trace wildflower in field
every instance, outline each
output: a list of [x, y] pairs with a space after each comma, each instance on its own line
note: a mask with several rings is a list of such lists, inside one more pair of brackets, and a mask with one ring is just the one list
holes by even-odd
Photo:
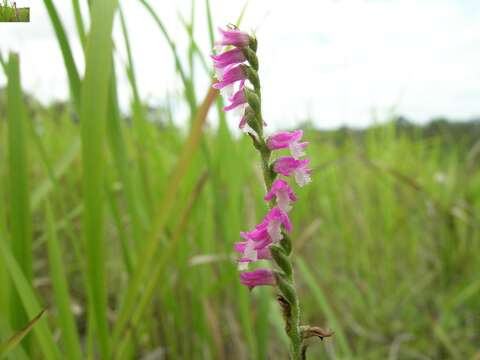
[[241, 282], [242, 284], [251, 288], [262, 285], [276, 285], [276, 279], [274, 274], [272, 270], [264, 268], [261, 268], [251, 272], [244, 272], [240, 274]]
[[[233, 46], [225, 52], [212, 56], [218, 80], [212, 87], [219, 90], [229, 103], [224, 107], [225, 111], [235, 110], [241, 117], [239, 127], [247, 131], [260, 155], [264, 179], [267, 190], [264, 200], [269, 204], [269, 210], [263, 220], [250, 231], [241, 232], [242, 241], [235, 243], [234, 250], [242, 255], [238, 259], [241, 283], [251, 289], [256, 286], [267, 285], [275, 286], [279, 293], [278, 300], [284, 313], [286, 324], [286, 331], [291, 343], [291, 359], [296, 360], [305, 359], [304, 329], [313, 329], [308, 326], [300, 326], [300, 316], [299, 301], [294, 287], [291, 257], [292, 247], [290, 236], [292, 225], [288, 214], [297, 198], [287, 180], [277, 178], [278, 174], [288, 177], [293, 177], [299, 186], [303, 186], [311, 181], [309, 163], [309, 158], [303, 159], [308, 142], [302, 142], [303, 131], [280, 132], [265, 138], [263, 133], [265, 124], [261, 109], [261, 89], [258, 75], [257, 42], [256, 38], [231, 26], [226, 30], [220, 29], [222, 37], [217, 46]], [[246, 271], [250, 264], [269, 259], [276, 270], [261, 268], [251, 271]], [[281, 149], [289, 149], [291, 155], [271, 160], [272, 152]]]
[[274, 135], [270, 136], [267, 140], [267, 145], [270, 150], [273, 150], [289, 148], [291, 154], [294, 159], [298, 159], [306, 154], [304, 150], [308, 143], [309, 142], [300, 142], [303, 135], [303, 130], [297, 130], [292, 132], [279, 132]]
[[299, 186], [303, 186], [310, 182], [311, 182], [310, 174], [311, 170], [308, 166], [310, 160], [308, 159], [298, 160], [292, 157], [279, 157], [275, 162], [273, 168], [275, 172], [285, 176], [289, 176], [293, 175], [296, 181]]
[[265, 201], [270, 201], [274, 198], [276, 198], [277, 206], [282, 210], [286, 212], [290, 211], [292, 207], [289, 203], [297, 201], [297, 197], [295, 195], [289, 184], [284, 180], [280, 179], [276, 179], [273, 183], [269, 191], [264, 198]]

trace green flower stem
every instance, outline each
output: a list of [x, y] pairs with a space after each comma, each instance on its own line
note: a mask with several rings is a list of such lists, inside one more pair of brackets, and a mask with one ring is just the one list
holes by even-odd
[[[281, 271], [277, 275], [278, 288], [281, 294], [278, 300], [283, 312], [285, 323], [285, 330], [290, 340], [290, 360], [303, 360], [302, 349], [303, 341], [300, 329], [300, 309], [298, 297], [295, 288], [292, 264], [290, 256], [292, 249], [291, 238], [283, 231], [283, 238], [280, 243], [280, 249], [277, 249], [277, 256], [273, 256], [272, 260]], [[254, 86], [254, 94], [248, 96], [248, 102], [253, 111], [253, 116], [254, 120], [251, 125], [258, 136], [251, 135], [255, 147], [259, 152], [261, 160], [264, 181], [267, 191], [271, 188], [273, 182], [276, 176], [270, 165], [271, 152], [266, 143], [263, 132], [263, 118], [261, 108], [261, 89], [260, 82], [257, 71], [258, 69], [258, 60], [255, 53], [256, 45], [254, 49], [248, 51], [248, 61], [252, 67], [248, 69], [248, 77], [250, 81]], [[273, 200], [269, 202], [269, 209], [273, 208], [275, 204]]]
[[[294, 282], [293, 271], [290, 275], [285, 274], [285, 281], [292, 291], [293, 301], [288, 301], [290, 311], [284, 311], [285, 325], [286, 332], [290, 340], [290, 358], [293, 360], [302, 360], [302, 338], [300, 330], [300, 309], [298, 297], [296, 293]], [[263, 131], [257, 132], [259, 138], [257, 140], [259, 145], [257, 148], [260, 154], [264, 180], [267, 191], [271, 188], [275, 175], [272, 171], [270, 165], [270, 161], [271, 151], [267, 148], [265, 140], [263, 136]], [[284, 237], [281, 243], [282, 248], [288, 258], [289, 263], [291, 268], [292, 264], [289, 256], [292, 248], [291, 241], [287, 234], [283, 233]], [[262, 115], [258, 116], [260, 124], [260, 129], [263, 129], [262, 122]], [[274, 206], [272, 200], [269, 204], [270, 209]]]
[[[302, 339], [300, 331], [300, 309], [298, 297], [295, 290], [294, 293], [296, 300], [295, 304], [291, 304], [291, 318], [290, 320], [292, 325], [287, 333], [290, 339], [291, 343], [291, 353], [290, 355], [292, 360], [301, 360], [302, 358], [301, 350], [302, 346]], [[293, 274], [291, 280], [292, 288], [295, 289], [293, 278]]]

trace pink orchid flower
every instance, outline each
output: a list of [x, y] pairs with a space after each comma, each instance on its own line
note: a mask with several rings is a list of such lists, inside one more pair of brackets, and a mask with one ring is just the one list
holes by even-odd
[[269, 201], [276, 197], [277, 205], [281, 210], [286, 212], [290, 211], [292, 207], [289, 203], [297, 201], [297, 198], [293, 192], [289, 184], [284, 180], [280, 179], [276, 179], [273, 183], [270, 190], [264, 198], [265, 201]]
[[293, 175], [296, 181], [299, 186], [303, 186], [312, 181], [310, 176], [311, 170], [308, 166], [310, 159], [297, 160], [292, 157], [279, 157], [275, 162], [273, 168], [275, 172], [285, 176]]
[[296, 130], [292, 132], [280, 132], [275, 134], [271, 136], [267, 139], [267, 145], [270, 150], [275, 150], [280, 149], [289, 148], [291, 154], [294, 159], [298, 159], [305, 155], [304, 149], [308, 144], [308, 142], [300, 142], [303, 135], [303, 130]]
[[270, 269], [261, 268], [251, 272], [245, 272], [240, 274], [241, 283], [246, 286], [252, 289], [256, 286], [269, 285], [275, 285], [276, 281], [275, 276], [272, 270]]

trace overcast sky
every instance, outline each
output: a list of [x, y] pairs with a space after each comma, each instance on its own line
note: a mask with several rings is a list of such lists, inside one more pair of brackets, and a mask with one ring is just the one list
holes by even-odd
[[[390, 109], [423, 123], [436, 115], [464, 119], [480, 114], [480, 0], [251, 0], [245, 17], [243, 28], [255, 30], [259, 41], [260, 74], [263, 86], [264, 116], [274, 128], [291, 127], [310, 116], [320, 128], [344, 125], [363, 126], [373, 122], [375, 112], [379, 120], [385, 119]], [[31, 24], [0, 24], [0, 49], [4, 55], [11, 48], [21, 53], [23, 86], [45, 102], [58, 98], [65, 99], [68, 94], [66, 75], [60, 52], [42, 1], [17, 0], [17, 6], [31, 6]], [[142, 6], [136, 0], [121, 0], [126, 13], [140, 88], [143, 97], [153, 103], [161, 102], [168, 93], [178, 93], [180, 86], [168, 48], [158, 29]], [[151, 0], [178, 44], [180, 52], [185, 49], [187, 39], [178, 15], [189, 16], [189, 0]], [[236, 21], [243, 2], [228, 0], [210, 0], [216, 26]], [[70, 2], [55, 0], [72, 41], [79, 68], [83, 65]], [[197, 0], [195, 36], [205, 54], [210, 52], [203, 0]], [[128, 105], [129, 90], [125, 76], [121, 72], [119, 84], [123, 107]], [[119, 28], [117, 23], [115, 34], [119, 48], [119, 63], [125, 59]], [[203, 97], [208, 81], [207, 76], [199, 76], [198, 96]], [[6, 83], [2, 73], [0, 84]]]

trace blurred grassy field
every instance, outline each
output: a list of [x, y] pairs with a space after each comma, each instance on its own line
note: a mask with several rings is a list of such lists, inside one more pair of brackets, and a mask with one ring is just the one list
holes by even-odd
[[15, 10], [13, 7], [5, 7], [0, 5], [0, 22], [29, 22], [30, 20], [30, 8], [18, 8], [18, 18], [17, 18]]
[[[72, 2], [77, 21], [77, 33], [86, 49], [86, 74], [81, 78], [73, 60], [69, 42], [53, 2], [44, 0], [59, 42], [69, 80], [71, 102], [44, 108], [23, 97], [17, 56], [2, 57], [2, 67], [9, 80], [4, 105], [0, 111], [0, 217], [0, 344], [46, 307], [47, 313], [33, 327], [32, 334], [6, 355], [11, 359], [156, 359], [282, 359], [287, 357], [281, 317], [272, 289], [260, 288], [250, 292], [239, 284], [232, 244], [239, 240], [239, 232], [254, 225], [266, 211], [259, 164], [248, 137], [233, 137], [220, 110], [218, 128], [207, 126], [222, 103], [208, 86], [199, 94], [193, 71], [195, 62], [207, 63], [193, 37], [194, 14], [184, 28], [190, 41], [185, 65], [160, 18], [145, 0], [139, 1], [159, 24], [159, 40], [169, 42], [185, 92], [182, 100], [190, 110], [190, 127], [177, 128], [174, 114], [166, 109], [152, 115], [140, 99], [126, 26], [114, 0], [93, 3], [89, 40], [77, 0]], [[305, 125], [314, 172], [312, 184], [296, 191], [300, 199], [292, 212], [296, 275], [305, 322], [334, 330], [333, 338], [313, 344], [308, 352], [311, 359], [477, 359], [480, 354], [480, 259], [479, 213], [480, 205], [479, 145], [473, 145], [470, 137], [423, 136], [419, 130], [400, 132], [393, 122], [370, 128], [363, 136], [347, 132], [319, 132]], [[111, 24], [115, 11], [124, 31], [124, 43], [129, 53], [125, 69], [112, 66]], [[127, 120], [120, 114], [115, 82], [119, 73], [127, 72], [132, 92], [131, 115]], [[211, 16], [206, 21], [213, 39]]]

